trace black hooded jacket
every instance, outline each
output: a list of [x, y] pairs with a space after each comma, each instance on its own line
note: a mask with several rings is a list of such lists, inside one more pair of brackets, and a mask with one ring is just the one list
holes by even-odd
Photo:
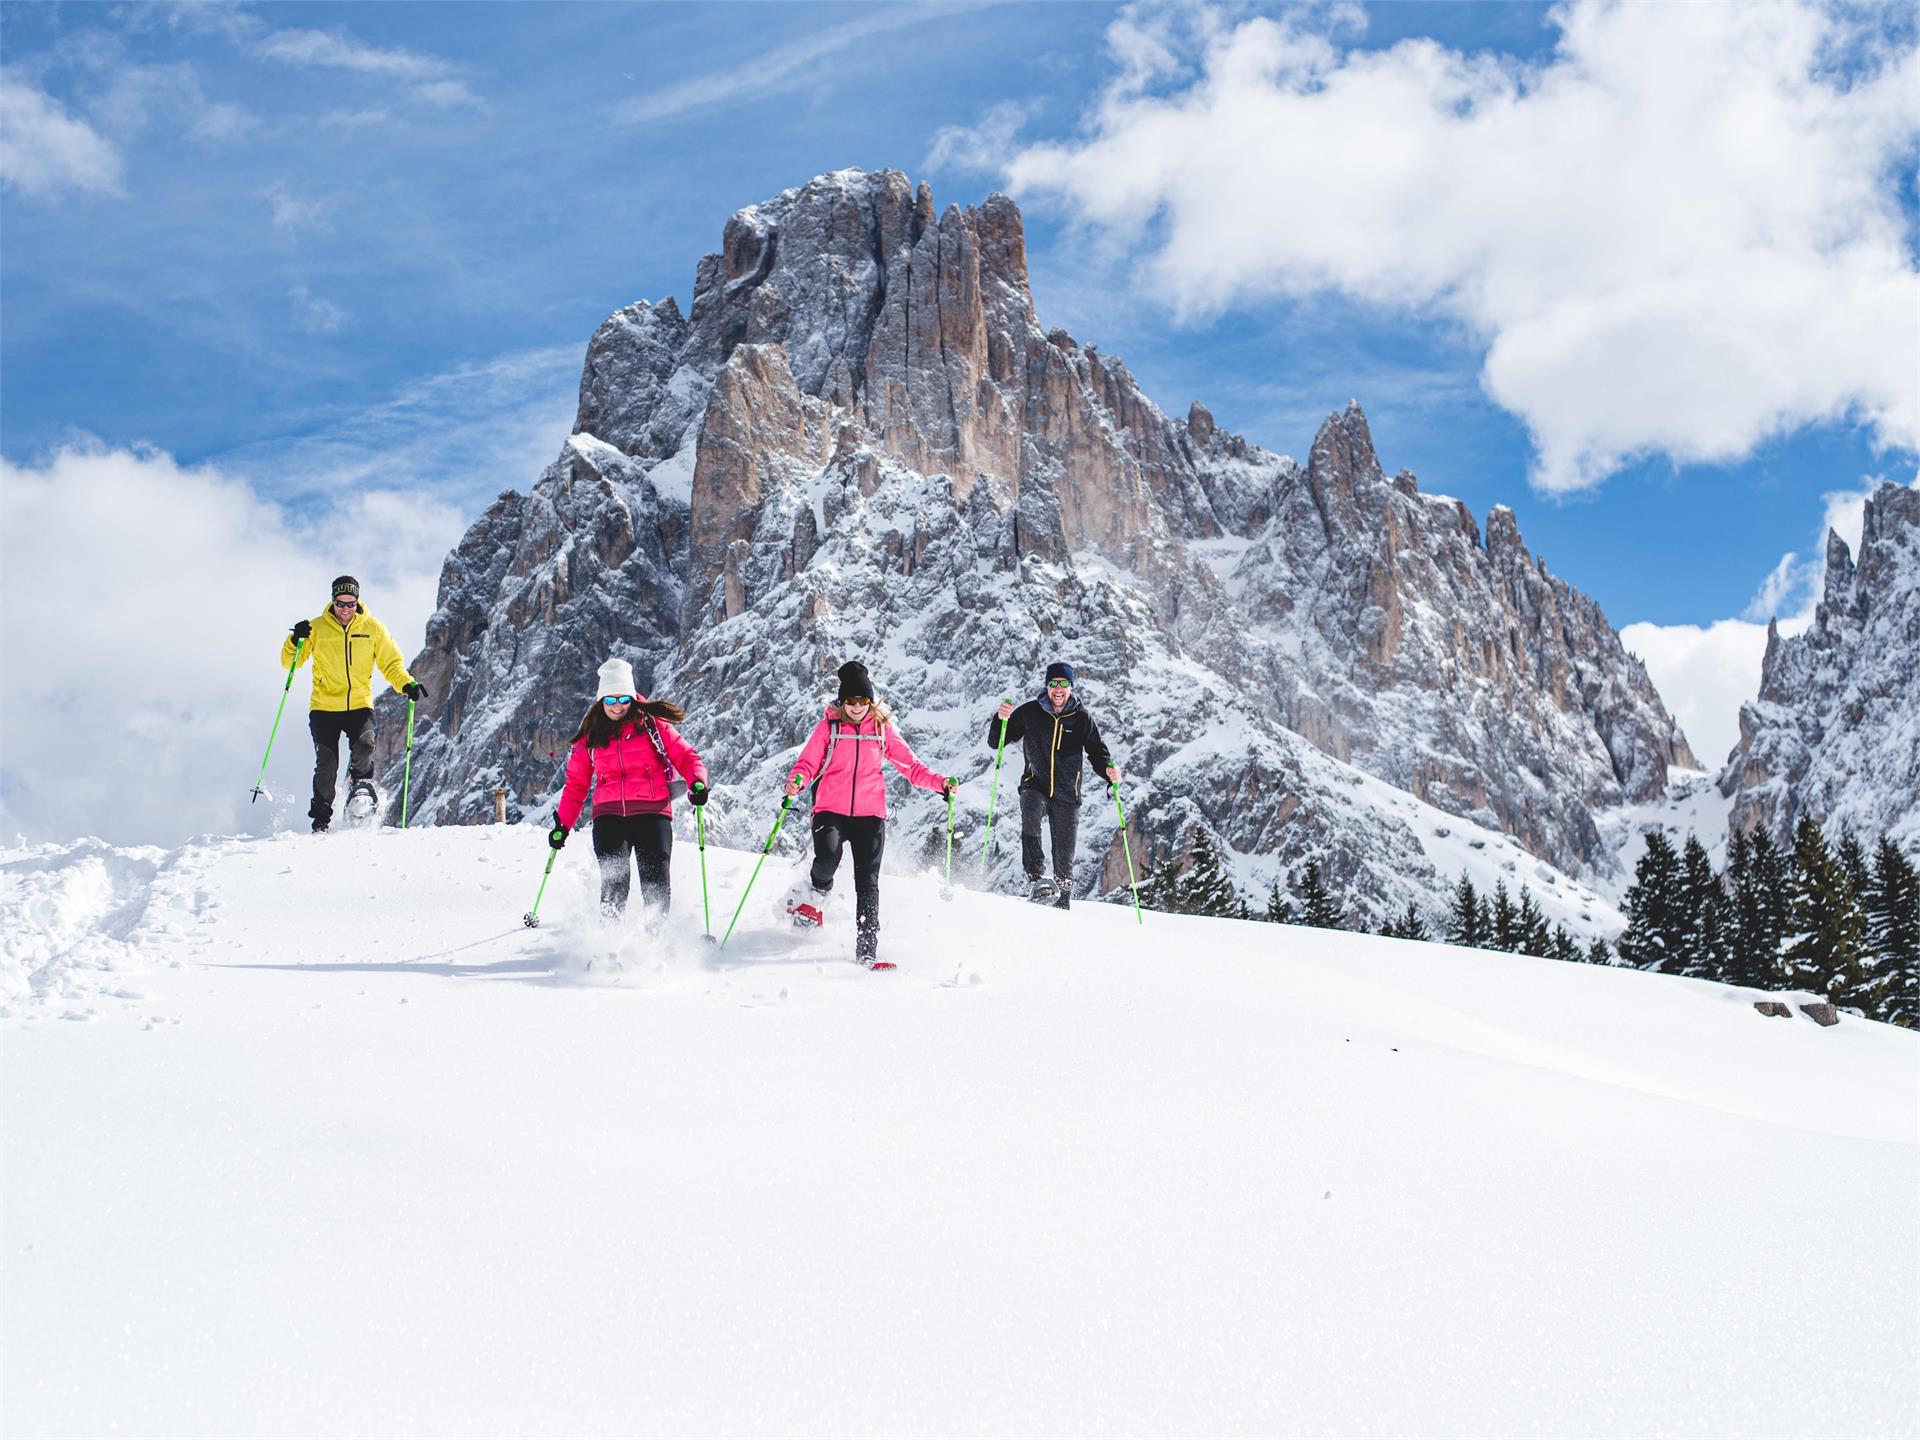
[[[1114, 762], [1091, 716], [1074, 696], [1063, 712], [1056, 713], [1047, 699], [1032, 699], [1016, 707], [1006, 722], [1007, 744], [1022, 743], [1025, 766], [1019, 788], [1076, 804], [1081, 800], [1082, 757], [1090, 759], [1095, 769], [1097, 783], [1104, 783], [1104, 775]], [[1001, 722], [997, 714], [988, 718], [987, 739], [988, 749], [997, 749], [1001, 739]]]

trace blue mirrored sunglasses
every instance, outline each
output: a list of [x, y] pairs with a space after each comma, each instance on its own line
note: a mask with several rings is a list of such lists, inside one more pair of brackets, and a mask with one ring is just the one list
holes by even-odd
[[608, 695], [602, 697], [603, 703], [610, 706], [618, 706], [631, 704], [633, 697], [629, 695]]

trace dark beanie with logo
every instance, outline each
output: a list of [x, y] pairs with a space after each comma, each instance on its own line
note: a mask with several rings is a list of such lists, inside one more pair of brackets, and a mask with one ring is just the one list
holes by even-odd
[[1075, 684], [1075, 673], [1072, 665], [1065, 662], [1054, 662], [1047, 667], [1045, 679], [1049, 682], [1059, 679], [1063, 679], [1070, 685]]
[[875, 693], [871, 679], [865, 666], [859, 661], [849, 661], [838, 668], [839, 686], [837, 700], [841, 704], [853, 698], [873, 699]]
[[343, 575], [332, 581], [331, 595], [336, 598], [342, 595], [352, 595], [357, 601], [361, 594], [360, 584], [355, 577], [348, 575]]

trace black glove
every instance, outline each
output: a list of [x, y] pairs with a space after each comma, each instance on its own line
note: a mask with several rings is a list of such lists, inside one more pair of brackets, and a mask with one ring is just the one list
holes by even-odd
[[548, 843], [553, 850], [558, 851], [564, 847], [570, 832], [567, 827], [556, 823], [548, 835]]
[[689, 788], [689, 800], [695, 807], [701, 807], [708, 803], [711, 793], [709, 787], [703, 782], [695, 781]]
[[426, 688], [417, 681], [411, 681], [402, 688], [402, 693], [411, 700], [417, 701], [425, 698], [427, 694]]
[[297, 643], [304, 641], [310, 637], [312, 629], [311, 621], [302, 618], [291, 627], [291, 634]]

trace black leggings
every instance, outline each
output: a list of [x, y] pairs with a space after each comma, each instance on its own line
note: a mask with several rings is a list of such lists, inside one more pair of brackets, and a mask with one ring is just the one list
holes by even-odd
[[596, 815], [592, 823], [593, 848], [601, 868], [601, 905], [603, 914], [617, 915], [623, 912], [628, 899], [633, 869], [638, 868], [643, 905], [664, 912], [670, 907], [670, 854], [672, 846], [671, 817], [659, 814]]
[[879, 927], [879, 878], [885, 839], [884, 817], [840, 815], [828, 812], [815, 812], [812, 822], [814, 857], [809, 879], [816, 890], [830, 890], [840, 862], [843, 846], [852, 851], [856, 899], [856, 931], [863, 935], [877, 935]]

